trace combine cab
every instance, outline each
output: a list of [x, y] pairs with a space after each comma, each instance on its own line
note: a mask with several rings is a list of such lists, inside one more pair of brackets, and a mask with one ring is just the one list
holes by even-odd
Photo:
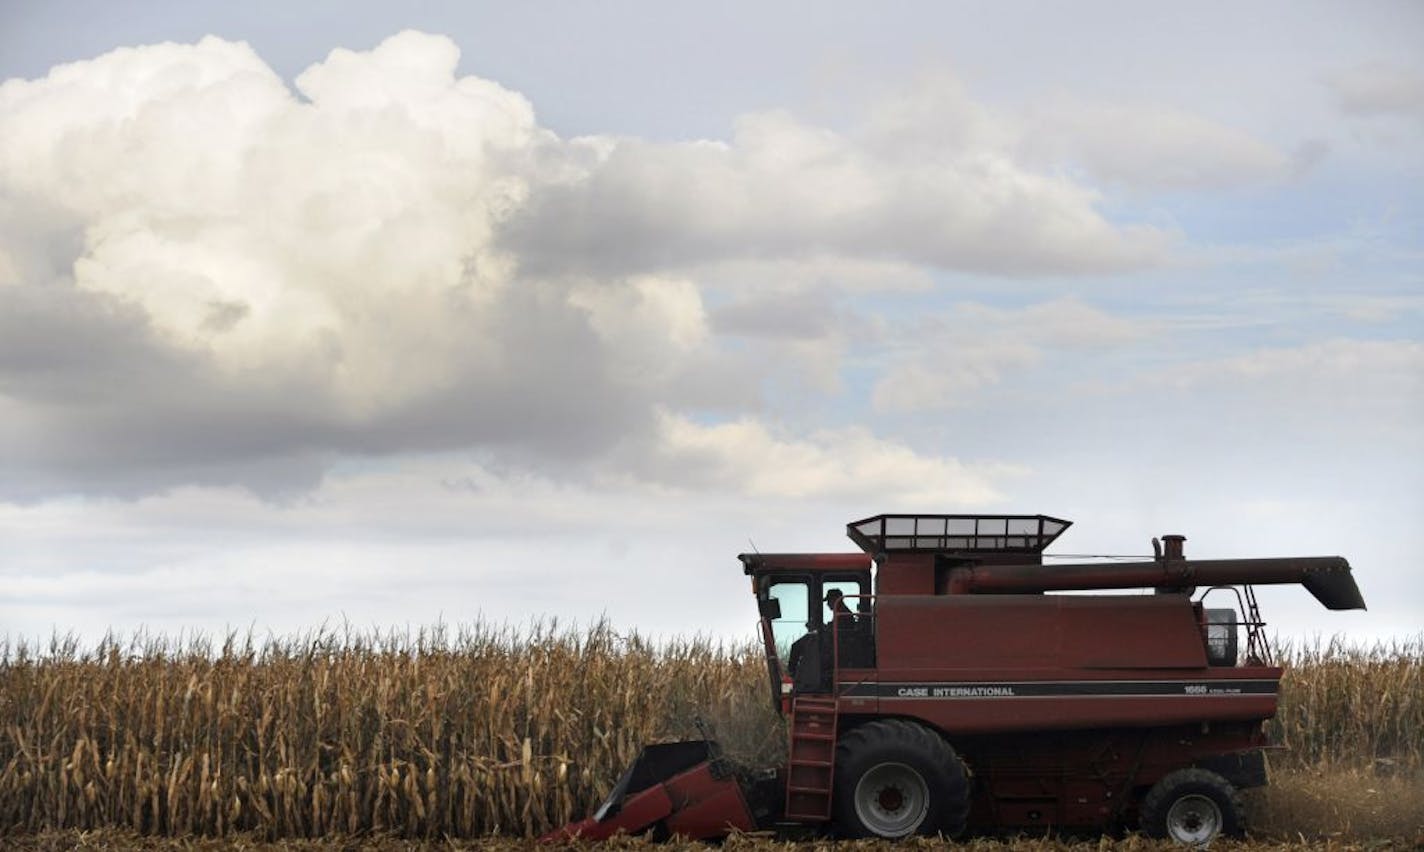
[[788, 721], [789, 751], [784, 765], [759, 777], [736, 775], [709, 741], [650, 746], [592, 817], [551, 834], [545, 839], [604, 838], [620, 831], [712, 839], [739, 830], [825, 831], [841, 837], [955, 836], [963, 832], [1139, 827], [1147, 834], [1195, 844], [1244, 830], [1236, 791], [1266, 783], [1263, 722], [1275, 714], [1281, 669], [1273, 663], [1253, 591], [1255, 584], [1300, 584], [1332, 610], [1365, 608], [1345, 558], [1336, 557], [1228, 560], [1186, 560], [1181, 536], [1165, 536], [1151, 561], [1043, 565], [1043, 552], [1071, 523], [1047, 516], [882, 515], [849, 524], [847, 533], [863, 552], [839, 554], [743, 554], [739, 558], [755, 589], [773, 702]]

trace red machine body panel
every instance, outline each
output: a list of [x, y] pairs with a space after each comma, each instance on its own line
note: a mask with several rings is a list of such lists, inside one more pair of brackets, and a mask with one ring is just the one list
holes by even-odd
[[750, 832], [756, 827], [736, 777], [718, 777], [709, 763], [700, 765], [688, 772], [669, 780], [665, 786], [674, 811], [666, 818], [665, 827], [669, 834], [701, 839], [721, 837], [733, 831]]
[[894, 572], [881, 572], [878, 577], [877, 593], [890, 596], [932, 594], [935, 587], [935, 567], [933, 559], [897, 560]]
[[667, 835], [703, 839], [723, 837], [734, 831], [753, 831], [756, 826], [737, 778], [716, 773], [712, 760], [696, 765], [662, 782], [628, 795], [613, 815], [603, 819], [594, 816], [562, 827], [539, 838], [540, 842], [599, 841], [621, 834], [629, 835], [658, 830]]
[[1275, 714], [1281, 669], [1267, 666], [1209, 667], [1197, 610], [1187, 597], [1178, 595], [1031, 595], [997, 596], [948, 595], [944, 596], [879, 596], [876, 600], [876, 669], [840, 669], [835, 687], [843, 712], [921, 719], [948, 734], [1115, 727], [1149, 727], [1217, 721], [1260, 721]]
[[742, 555], [744, 565], [753, 560], [760, 570], [811, 572], [870, 570], [872, 563], [871, 557], [864, 553], [850, 552], [846, 553], [770, 554]]
[[1265, 765], [1250, 760], [1266, 742], [1258, 723], [1242, 722], [1150, 728], [1121, 727], [1072, 731], [1023, 732], [1010, 736], [958, 736], [955, 741], [957, 748], [982, 782], [974, 793], [968, 825], [979, 831], [1009, 828], [1094, 827], [1135, 818], [1136, 802], [1142, 791], [1182, 765], [1208, 764], [1245, 782], [1264, 783], [1264, 776], [1246, 778]]
[[[959, 677], [854, 684], [838, 698], [841, 713], [918, 719], [948, 734], [1004, 733], [1050, 729], [1070, 730], [1109, 727], [1149, 727], [1217, 722], [1259, 722], [1275, 714], [1279, 669], [1262, 669], [1263, 677], [1214, 677], [1176, 680], [1130, 681], [1107, 679], [1096, 681], [1027, 680], [1011, 682], [982, 679], [967, 681]], [[1120, 690], [1138, 690], [1146, 694], [1116, 694]], [[1037, 694], [1038, 689], [1057, 690], [1057, 694]], [[1072, 694], [1080, 690], [1096, 690], [1098, 694]]]
[[890, 596], [883, 593], [876, 598], [876, 643], [883, 680], [891, 670], [975, 668], [1008, 671], [1019, 669], [1199, 669], [1208, 666], [1197, 615], [1191, 601], [1184, 596], [1120, 595], [986, 595]]

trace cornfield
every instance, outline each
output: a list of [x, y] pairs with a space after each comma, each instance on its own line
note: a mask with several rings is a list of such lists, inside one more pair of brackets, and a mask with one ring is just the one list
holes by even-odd
[[[694, 722], [701, 713], [733, 756], [749, 764], [774, 762], [782, 749], [781, 730], [768, 698], [764, 662], [758, 650], [694, 640], [655, 643], [599, 625], [579, 631], [548, 625], [519, 630], [482, 627], [403, 634], [332, 632], [260, 643], [235, 635], [219, 645], [140, 637], [83, 651], [72, 641], [55, 640], [46, 648], [0, 646], [0, 836], [68, 829], [122, 828], [148, 835], [286, 838], [361, 834], [421, 838], [533, 835], [587, 814], [646, 742], [699, 736]], [[1423, 638], [1387, 648], [1361, 649], [1337, 645], [1288, 652], [1292, 665], [1274, 735], [1288, 748], [1272, 758], [1278, 767], [1389, 767], [1403, 778], [1424, 770], [1424, 642]]]
[[1273, 741], [1284, 746], [1282, 765], [1300, 768], [1358, 768], [1373, 763], [1379, 771], [1413, 774], [1424, 768], [1424, 636], [1411, 640], [1370, 647], [1353, 646], [1337, 639], [1321, 645], [1286, 647], [1282, 656], [1288, 669], [1283, 681], [1280, 711], [1269, 727]]
[[411, 837], [536, 833], [583, 815], [647, 741], [691, 735], [697, 710], [737, 720], [766, 697], [749, 652], [695, 640], [656, 646], [601, 625], [580, 633], [539, 626], [524, 632], [476, 628], [451, 636], [440, 630], [408, 635], [321, 634], [260, 645], [232, 637], [218, 649], [199, 641], [179, 645], [158, 639], [103, 643], [96, 651], [80, 653], [72, 642], [55, 642], [41, 655], [22, 646], [5, 653], [0, 686], [0, 831], [125, 826], [145, 833], [178, 835], [253, 832], [269, 837], [385, 831]]

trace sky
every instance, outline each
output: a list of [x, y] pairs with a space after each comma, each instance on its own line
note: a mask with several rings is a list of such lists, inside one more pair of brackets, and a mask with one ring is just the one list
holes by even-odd
[[1280, 638], [1388, 641], [1424, 631], [1424, 585], [1413, 568], [1424, 545], [1424, 152], [1424, 8], [1415, 3], [988, 4], [723, 3], [703, 10], [661, 3], [47, 2], [0, 2], [0, 636], [10, 643], [53, 635], [266, 633], [607, 618], [617, 630], [749, 641], [756, 618], [737, 552], [853, 551], [844, 524], [879, 512], [1048, 514], [1075, 522], [1050, 553], [1144, 554], [1153, 535], [1184, 533], [1191, 558], [1343, 554], [1352, 563], [1368, 612], [1326, 612], [1300, 587], [1261, 589], [1263, 612]]

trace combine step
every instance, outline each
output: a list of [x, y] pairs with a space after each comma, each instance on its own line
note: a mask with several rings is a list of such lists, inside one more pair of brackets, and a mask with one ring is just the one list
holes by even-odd
[[793, 701], [790, 726], [790, 757], [787, 768], [786, 803], [785, 814], [788, 819], [807, 822], [826, 821], [831, 818], [831, 801], [837, 731], [837, 701], [832, 697], [798, 696]]

